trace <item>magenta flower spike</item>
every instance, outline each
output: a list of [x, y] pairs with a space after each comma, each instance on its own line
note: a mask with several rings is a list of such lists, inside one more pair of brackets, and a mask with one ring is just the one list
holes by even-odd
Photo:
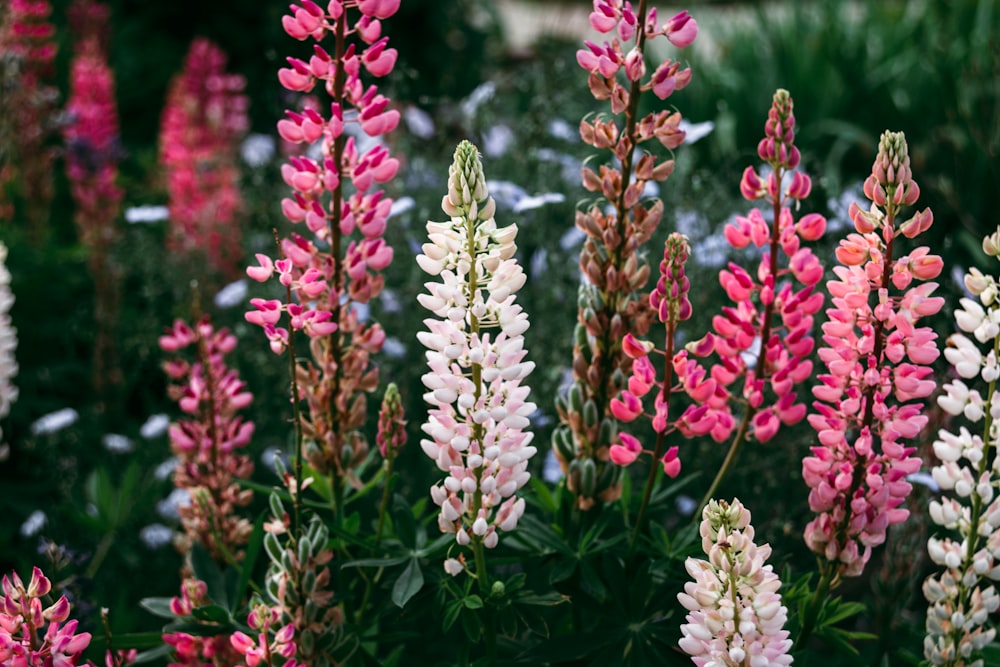
[[805, 539], [810, 549], [827, 559], [827, 577], [859, 576], [875, 547], [885, 540], [887, 526], [905, 521], [909, 511], [900, 506], [912, 488], [905, 477], [919, 469], [920, 461], [905, 441], [915, 439], [928, 421], [922, 402], [936, 387], [930, 365], [939, 355], [932, 329], [918, 325], [920, 320], [939, 311], [945, 300], [931, 296], [938, 285], [922, 281], [936, 277], [943, 267], [940, 258], [919, 247], [905, 256], [898, 250], [901, 235], [911, 239], [931, 225], [932, 216], [928, 208], [903, 221], [900, 210], [915, 203], [920, 192], [912, 177], [905, 139], [902, 133], [883, 133], [871, 176], [865, 181], [864, 191], [873, 204], [868, 212], [852, 204], [850, 213], [857, 232], [842, 240], [837, 252], [836, 279], [826, 283], [832, 298], [819, 355], [827, 369], [813, 390], [815, 411], [808, 418], [820, 441], [803, 461], [803, 477], [810, 487], [809, 504], [817, 516], [805, 529]]
[[91, 634], [87, 632], [77, 633], [78, 621], [69, 619], [71, 608], [66, 596], [60, 596], [55, 603], [45, 607], [42, 598], [47, 597], [53, 586], [38, 567], [34, 567], [27, 587], [15, 571], [3, 576], [0, 582], [0, 664], [5, 665], [29, 667], [39, 665], [62, 667], [89, 664], [81, 661], [81, 654], [90, 644]]
[[[50, 20], [52, 9], [49, 0], [8, 0], [0, 17], [0, 85], [5, 89], [0, 101], [0, 151], [7, 153], [6, 159], [0, 161], [0, 220], [15, 220], [15, 203], [21, 219], [27, 220], [34, 240], [41, 241], [49, 216], [54, 193], [53, 170], [56, 154], [49, 140], [56, 123], [58, 91], [54, 85], [56, 49], [55, 27]], [[12, 189], [15, 195], [13, 199], [7, 197]]]
[[187, 254], [198, 253], [214, 271], [229, 276], [238, 272], [242, 256], [240, 216], [242, 202], [239, 190], [238, 143], [249, 127], [247, 112], [248, 99], [244, 94], [246, 83], [243, 76], [226, 73], [226, 54], [216, 45], [203, 37], [193, 41], [184, 62], [184, 68], [171, 82], [161, 121], [159, 158], [165, 172], [169, 201], [171, 231], [168, 237], [168, 246], [173, 252]]
[[107, 387], [120, 383], [122, 375], [117, 357], [115, 330], [119, 310], [121, 271], [111, 258], [112, 249], [120, 236], [119, 219], [124, 191], [118, 186], [118, 164], [121, 152], [114, 75], [108, 64], [104, 41], [111, 9], [106, 5], [88, 0], [77, 0], [70, 8], [70, 20], [77, 35], [70, 75], [70, 91], [65, 110], [68, 121], [62, 129], [65, 146], [66, 172], [75, 206], [74, 218], [80, 243], [87, 251], [88, 268], [95, 288], [94, 388], [100, 393]]
[[[655, 111], [639, 116], [643, 94], [665, 100], [689, 83], [692, 71], [669, 57], [652, 68], [647, 67], [647, 41], [663, 37], [679, 49], [690, 45], [697, 34], [697, 22], [686, 12], [681, 12], [662, 24], [645, 0], [637, 4], [621, 0], [594, 0], [590, 23], [593, 29], [609, 38], [600, 44], [588, 40], [577, 54], [577, 62], [588, 74], [588, 86], [595, 99], [609, 104], [611, 111], [589, 116], [580, 123], [580, 135], [586, 144], [607, 153], [607, 164], [582, 169], [583, 186], [597, 197], [576, 214], [576, 225], [587, 237], [580, 255], [581, 280], [578, 319], [574, 333], [573, 384], [555, 401], [561, 424], [553, 434], [553, 448], [567, 478], [567, 488], [575, 495], [577, 509], [588, 510], [600, 502], [612, 502], [622, 494], [622, 468], [614, 463], [632, 460], [637, 452], [634, 442], [618, 440], [617, 418], [609, 407], [623, 389], [633, 361], [622, 348], [626, 335], [645, 336], [656, 316], [644, 288], [651, 272], [641, 250], [663, 218], [663, 202], [643, 196], [648, 183], [668, 180], [674, 168], [674, 159], [657, 155], [658, 150], [671, 151], [682, 145], [681, 114], [657, 103]], [[671, 472], [676, 472], [679, 460], [664, 461]], [[628, 415], [638, 407], [626, 396]]]
[[380, 351], [386, 335], [379, 324], [362, 321], [356, 306], [374, 300], [384, 288], [382, 272], [393, 259], [393, 250], [383, 237], [392, 202], [379, 188], [396, 176], [400, 162], [390, 154], [383, 137], [397, 127], [401, 115], [368, 79], [390, 74], [398, 56], [381, 33], [381, 21], [398, 11], [399, 0], [333, 1], [322, 7], [310, 0], [304, 0], [283, 17], [284, 31], [297, 40], [314, 42], [310, 59], [289, 58], [277, 75], [284, 89], [307, 94], [299, 111], [288, 111], [276, 128], [293, 153], [280, 172], [291, 193], [281, 203], [283, 214], [298, 230], [280, 241], [279, 258], [258, 253], [256, 265], [247, 269], [248, 277], [263, 282], [276, 276], [292, 298], [254, 301], [246, 320], [262, 327], [274, 353], [284, 353], [294, 332], [304, 332], [313, 359], [298, 363], [297, 384], [309, 408], [301, 417], [302, 433], [309, 444], [303, 454], [316, 471], [332, 475], [337, 488], [367, 456], [368, 445], [360, 430], [366, 422], [367, 396], [378, 384], [378, 370], [370, 359]]
[[[436, 316], [423, 321], [429, 330], [417, 334], [425, 348], [430, 371], [422, 377], [426, 400], [431, 406], [420, 447], [448, 477], [430, 489], [433, 501], [441, 508], [437, 522], [443, 533], [454, 534], [459, 545], [472, 545], [481, 587], [487, 580], [482, 549], [497, 546], [500, 531], [513, 531], [525, 509], [525, 500], [515, 493], [529, 481], [528, 461], [535, 453], [528, 418], [536, 406], [528, 400], [529, 387], [522, 383], [535, 366], [525, 359], [523, 332], [529, 327], [527, 316], [514, 299], [527, 278], [514, 258], [516, 225], [498, 228], [494, 219], [495, 203], [488, 193], [478, 150], [466, 140], [457, 147], [449, 176], [449, 191], [441, 204], [450, 221], [427, 223], [429, 239], [416, 259], [423, 270], [441, 281], [425, 283], [429, 293], [417, 296], [421, 304]], [[461, 570], [450, 560], [446, 570], [455, 575]]]
[[[1000, 580], [1000, 497], [996, 492], [1000, 476], [997, 461], [998, 436], [995, 421], [1000, 415], [1000, 395], [996, 392], [1000, 368], [997, 356], [1000, 345], [1000, 285], [997, 278], [972, 268], [963, 281], [974, 298], [961, 299], [961, 308], [954, 312], [959, 332], [949, 336], [944, 354], [955, 372], [936, 402], [951, 417], [966, 422], [957, 429], [941, 430], [932, 446], [939, 463], [931, 470], [934, 479], [946, 494], [930, 503], [929, 515], [940, 530], [928, 540], [928, 554], [938, 570], [923, 582], [923, 592], [928, 602], [924, 656], [930, 665], [984, 665], [982, 649], [996, 638], [996, 626], [989, 619], [1000, 607], [1000, 599], [994, 582]], [[983, 247], [987, 254], [997, 258], [1000, 228], [984, 240]]]
[[754, 246], [762, 251], [757, 268], [748, 270], [732, 261], [719, 275], [720, 283], [732, 303], [712, 318], [712, 332], [687, 347], [693, 357], [705, 357], [714, 354], [718, 361], [706, 372], [692, 357], [688, 372], [708, 375], [715, 383], [714, 392], [703, 400], [714, 423], [709, 435], [718, 442], [731, 439], [730, 451], [701, 503], [706, 503], [714, 495], [748, 436], [762, 444], [774, 439], [782, 426], [791, 426], [805, 418], [807, 407], [799, 398], [795, 388], [812, 375], [813, 317], [820, 310], [825, 296], [815, 290], [825, 271], [817, 258], [802, 242], [820, 239], [827, 224], [821, 215], [810, 213], [796, 219], [793, 210], [811, 191], [810, 177], [800, 169], [800, 156], [795, 144], [795, 119], [792, 99], [787, 90], [776, 90], [757, 152], [766, 169], [745, 168], [739, 190], [750, 201], [763, 201], [765, 208], [755, 208], [726, 225], [724, 235], [734, 250]]

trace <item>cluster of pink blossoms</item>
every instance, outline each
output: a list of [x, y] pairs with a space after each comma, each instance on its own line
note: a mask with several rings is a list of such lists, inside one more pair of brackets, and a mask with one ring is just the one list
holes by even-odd
[[[525, 360], [524, 337], [530, 322], [514, 298], [527, 278], [514, 258], [516, 225], [498, 228], [494, 220], [495, 204], [488, 192], [477, 148], [465, 140], [457, 148], [449, 176], [449, 191], [441, 204], [450, 222], [427, 222], [429, 239], [416, 259], [423, 270], [442, 281], [425, 283], [429, 293], [418, 295], [419, 302], [438, 317], [424, 320], [428, 331], [418, 333], [419, 341], [428, 348], [426, 355], [430, 371], [421, 378], [427, 390], [424, 399], [432, 406], [422, 430], [430, 437], [420, 441], [424, 452], [449, 476], [431, 488], [432, 499], [441, 509], [438, 520], [442, 532], [455, 534], [459, 544], [468, 545], [473, 539], [490, 549], [498, 544], [497, 530], [512, 531], [525, 510], [525, 501], [514, 494], [531, 478], [526, 466], [536, 450], [530, 443], [534, 434], [525, 431], [536, 405], [528, 401], [529, 387], [521, 384], [535, 365]], [[456, 561], [449, 560], [451, 574], [457, 574]]]
[[[747, 217], [739, 216], [725, 227], [725, 238], [737, 250], [751, 245], [765, 250], [754, 274], [732, 262], [719, 274], [720, 283], [733, 303], [712, 319], [713, 332], [689, 348], [696, 357], [715, 353], [719, 359], [709, 372], [716, 388], [707, 401], [714, 424], [710, 433], [717, 442], [729, 438], [737, 425], [734, 415], [734, 384], [745, 405], [737, 437], [742, 438], [747, 428], [758, 443], [772, 440], [782, 424], [791, 425], [804, 419], [807, 406], [798, 400], [794, 387], [812, 375], [812, 363], [809, 359], [815, 345], [812, 333], [814, 314], [822, 307], [824, 295], [814, 290], [824, 273], [822, 265], [809, 248], [802, 247], [801, 242], [818, 240], [825, 232], [826, 220], [816, 213], [804, 215], [796, 222], [790, 209], [808, 196], [812, 188], [809, 176], [799, 169], [800, 155], [794, 144], [795, 119], [791, 95], [780, 88], [774, 95], [763, 138], [758, 145], [758, 155], [769, 167], [765, 177], [749, 165], [744, 172], [739, 189], [746, 199], [770, 204], [770, 223], [761, 208], [754, 208]], [[693, 363], [690, 370], [701, 371]]]
[[[252, 397], [234, 369], [227, 367], [224, 357], [236, 347], [237, 339], [226, 329], [216, 330], [206, 316], [193, 327], [178, 319], [159, 341], [161, 349], [171, 354], [195, 347], [195, 362], [174, 358], [164, 363], [165, 373], [174, 382], [167, 391], [189, 418], [175, 422], [169, 428], [170, 448], [178, 460], [173, 479], [176, 488], [188, 490], [191, 502], [178, 508], [184, 532], [176, 541], [181, 553], [188, 554], [195, 543], [205, 547], [218, 563], [226, 562], [227, 556], [241, 558], [253, 527], [248, 520], [237, 514], [238, 509], [250, 505], [253, 490], [239, 488], [239, 480], [249, 478], [253, 470], [253, 462], [239, 451], [249, 445], [255, 425], [236, 414], [251, 403]], [[212, 663], [212, 656], [221, 650], [223, 655], [232, 651], [223, 638], [197, 636], [182, 632], [164, 635], [164, 641], [174, 647], [175, 665], [194, 667]], [[182, 596], [173, 600], [172, 609], [177, 616], [189, 616], [192, 608], [211, 603], [204, 583], [187, 576], [182, 583]]]
[[67, 147], [66, 158], [67, 174], [76, 208], [75, 219], [84, 245], [91, 255], [104, 256], [117, 236], [114, 224], [124, 192], [116, 185], [120, 147], [114, 79], [101, 38], [110, 14], [110, 8], [104, 4], [83, 0], [72, 5], [74, 21], [80, 34], [71, 66], [69, 98], [66, 105], [68, 121], [62, 130]]
[[735, 498], [732, 503], [712, 500], [704, 507], [700, 529], [703, 550], [709, 560], [688, 558], [684, 567], [695, 582], [688, 582], [677, 600], [689, 611], [681, 628], [683, 636], [679, 644], [698, 667], [782, 667], [792, 664], [793, 658], [788, 652], [793, 644], [786, 629], [787, 611], [778, 592], [781, 583], [772, 566], [764, 564], [771, 553], [770, 545], [756, 546], [750, 512]]
[[671, 152], [684, 142], [680, 112], [660, 107], [640, 117], [642, 95], [652, 93], [661, 101], [687, 86], [692, 72], [673, 59], [666, 58], [650, 73], [646, 69], [647, 42], [661, 37], [679, 49], [691, 45], [698, 33], [697, 23], [685, 10], [660, 24], [656, 9], [620, 0], [594, 0], [589, 25], [610, 39], [599, 45], [588, 40], [577, 54], [577, 63], [588, 72], [588, 87], [596, 100], [608, 103], [610, 111], [580, 121], [581, 139], [593, 148], [610, 153], [608, 163], [582, 170], [583, 187], [599, 196], [576, 214], [576, 227], [586, 235], [579, 261], [583, 281], [579, 289], [577, 326], [574, 333], [573, 384], [555, 401], [561, 425], [553, 434], [553, 448], [567, 476], [567, 487], [576, 497], [577, 507], [586, 511], [599, 502], [611, 502], [621, 495], [623, 470], [609, 460], [610, 447], [616, 443], [617, 425], [608, 405], [624, 387], [622, 378], [628, 374], [632, 361], [621, 349], [624, 335], [645, 336], [655, 318], [644, 289], [651, 271], [640, 248], [650, 239], [663, 217], [663, 201], [643, 195], [648, 184], [668, 180], [674, 169], [674, 161], [669, 155], [659, 158], [655, 144]]
[[288, 623], [274, 631], [273, 627], [279, 623], [279, 612], [264, 605], [259, 605], [249, 614], [247, 622], [251, 629], [259, 631], [258, 637], [255, 639], [240, 631], [235, 632], [230, 639], [232, 646], [245, 657], [245, 663], [236, 667], [305, 667], [305, 663], [298, 663], [295, 658], [296, 652], [296, 645], [294, 641], [294, 625]]
[[887, 526], [904, 521], [909, 512], [900, 506], [912, 488], [905, 478], [920, 468], [920, 461], [902, 441], [916, 438], [928, 420], [921, 401], [936, 389], [930, 365], [939, 355], [932, 328], [918, 326], [918, 321], [939, 311], [945, 300], [931, 295], [938, 285], [924, 281], [938, 277], [944, 263], [923, 246], [896, 257], [900, 235], [912, 240], [933, 223], [929, 208], [900, 223], [900, 209], [915, 204], [920, 192], [912, 177], [905, 139], [902, 133], [883, 133], [871, 176], [864, 183], [864, 192], [873, 204], [867, 213], [854, 204], [849, 211], [857, 231], [842, 241], [835, 254], [842, 265], [834, 268], [837, 279], [826, 283], [832, 299], [819, 356], [828, 369], [813, 389], [815, 413], [808, 416], [820, 442], [803, 461], [803, 477], [810, 487], [809, 504], [818, 515], [805, 529], [805, 540], [812, 550], [828, 559], [842, 576], [859, 576], [874, 547], [884, 542]]
[[169, 429], [171, 448], [178, 460], [174, 476], [174, 485], [191, 493], [191, 505], [179, 508], [186, 536], [181, 544], [185, 553], [194, 542], [202, 544], [221, 562], [225, 562], [225, 553], [240, 554], [252, 529], [250, 522], [236, 514], [236, 509], [248, 505], [252, 498], [252, 490], [239, 488], [238, 480], [249, 478], [253, 470], [253, 462], [239, 451], [248, 445], [254, 431], [254, 423], [239, 416], [238, 412], [251, 404], [252, 396], [235, 370], [227, 367], [224, 357], [236, 348], [237, 340], [226, 328], [216, 330], [206, 316], [192, 328], [179, 319], [158, 342], [165, 352], [176, 353], [193, 345], [196, 357], [194, 363], [176, 357], [163, 365], [166, 375], [177, 384], [169, 386], [168, 393], [189, 417], [171, 425]]
[[107, 5], [87, 0], [78, 0], [70, 7], [70, 18], [78, 37], [71, 68], [69, 97], [65, 109], [67, 121], [62, 130], [66, 148], [66, 170], [75, 207], [74, 217], [80, 241], [87, 251], [88, 266], [95, 289], [95, 315], [94, 368], [95, 386], [99, 391], [107, 384], [117, 384], [122, 378], [117, 359], [113, 327], [118, 318], [120, 271], [111, 261], [110, 254], [120, 235], [117, 225], [124, 192], [117, 184], [119, 159], [121, 154], [114, 76], [108, 64], [104, 37], [111, 11]]
[[[1000, 482], [1000, 460], [997, 456], [998, 434], [994, 424], [1000, 417], [1000, 395], [995, 389], [1000, 370], [997, 354], [1000, 342], [1000, 281], [973, 268], [965, 277], [966, 288], [979, 299], [961, 299], [962, 308], [955, 311], [955, 321], [962, 332], [951, 335], [944, 353], [958, 377], [942, 387], [946, 392], [937, 398], [942, 410], [956, 418], [964, 417], [979, 432], [973, 433], [964, 424], [957, 432], [941, 430], [933, 448], [940, 463], [931, 470], [935, 481], [950, 494], [930, 503], [929, 514], [934, 523], [949, 532], [928, 541], [930, 559], [942, 570], [926, 578], [922, 588], [928, 603], [924, 657], [933, 665], [982, 667], [984, 662], [979, 652], [996, 637], [996, 628], [990, 625], [990, 616], [1000, 608], [1000, 596], [992, 582], [1000, 581], [1000, 497], [996, 490]], [[1000, 229], [984, 240], [983, 247], [988, 255], [1000, 258]], [[979, 390], [985, 385], [986, 395]]]
[[[663, 438], [675, 429], [686, 437], [708, 433], [716, 423], [704, 401], [714, 393], [715, 383], [698, 369], [690, 369], [685, 350], [674, 353], [674, 340], [678, 323], [691, 317], [692, 307], [688, 297], [690, 282], [683, 269], [691, 250], [686, 238], [677, 232], [670, 234], [665, 244], [664, 257], [660, 264], [660, 278], [650, 296], [650, 303], [657, 313], [659, 320], [667, 326], [664, 351], [657, 350], [652, 343], [641, 342], [628, 332], [622, 344], [623, 352], [632, 360], [632, 373], [619, 397], [611, 400], [610, 411], [621, 422], [633, 422], [644, 413], [643, 398], [656, 387], [652, 425], [659, 438], [654, 458], [662, 451]], [[630, 465], [644, 451], [637, 437], [626, 432], [619, 432], [619, 443], [610, 446], [609, 458], [618, 465]], [[669, 419], [669, 404], [671, 393], [682, 390], [694, 401], [672, 424]], [[677, 446], [672, 446], [662, 454], [661, 461], [666, 475], [676, 477], [682, 468]], [[652, 351], [664, 356], [665, 379], [658, 381], [655, 367], [649, 356]], [[681, 384], [673, 387], [674, 374]]]
[[0, 220], [11, 220], [14, 214], [14, 203], [8, 196], [11, 185], [21, 195], [24, 208], [21, 213], [30, 223], [37, 235], [48, 218], [50, 205], [54, 194], [52, 173], [55, 153], [47, 141], [56, 125], [56, 102], [59, 91], [51, 84], [55, 73], [56, 44], [55, 27], [49, 19], [52, 9], [49, 0], [8, 0], [0, 17], [0, 82], [4, 87], [4, 93], [0, 100], [0, 156], [7, 158], [0, 161]]
[[[181, 632], [173, 632], [163, 636], [163, 642], [173, 648], [172, 661], [168, 662], [168, 667], [217, 667], [221, 665], [236, 665], [243, 656], [231, 644], [229, 636], [225, 635], [200, 636]], [[187, 578], [181, 584], [181, 595], [171, 600], [170, 609], [178, 617], [191, 617], [193, 609], [213, 604], [207, 593], [207, 586], [205, 582]]]
[[160, 141], [160, 160], [166, 173], [171, 227], [168, 244], [173, 251], [187, 254], [201, 252], [214, 270], [227, 274], [235, 273], [242, 257], [240, 229], [237, 218], [241, 204], [237, 158], [239, 140], [249, 127], [247, 112], [248, 99], [243, 93], [246, 83], [241, 75], [226, 74], [226, 54], [208, 39], [198, 38], [192, 43], [184, 63], [184, 68], [171, 82], [161, 122]]
[[[283, 214], [294, 224], [304, 223], [315, 241], [295, 232], [281, 241], [280, 260], [258, 253], [258, 265], [247, 269], [248, 276], [263, 283], [276, 273], [294, 299], [254, 299], [246, 320], [262, 326], [274, 352], [281, 354], [289, 343], [290, 329], [279, 325], [285, 313], [292, 331], [303, 331], [309, 338], [313, 361], [299, 368], [298, 384], [310, 408], [302, 420], [303, 434], [317, 446], [304, 453], [317, 470], [344, 475], [366, 457], [367, 445], [358, 430], [366, 422], [366, 394], [378, 385], [378, 373], [369, 358], [380, 350], [386, 335], [378, 324], [361, 323], [353, 304], [366, 304], [382, 291], [384, 280], [380, 272], [392, 261], [393, 251], [383, 238], [392, 200], [373, 188], [394, 178], [399, 166], [380, 138], [397, 127], [400, 115], [374, 85], [363, 85], [362, 70], [377, 78], [390, 73], [398, 55], [381, 33], [381, 21], [397, 12], [400, 0], [329, 1], [325, 10], [310, 0], [304, 0], [282, 19], [286, 33], [299, 40], [315, 39], [314, 54], [308, 61], [288, 57], [289, 67], [279, 70], [279, 81], [288, 90], [308, 94], [318, 86], [333, 98], [327, 113], [313, 104], [300, 113], [291, 111], [278, 124], [278, 132], [286, 142], [303, 145], [303, 154], [291, 157], [281, 170], [284, 180], [294, 193], [282, 201]], [[317, 43], [332, 36], [332, 54]], [[307, 148], [319, 142], [319, 158]], [[359, 132], [370, 147], [360, 149]], [[355, 7], [361, 15], [350, 18]]]
[[48, 595], [51, 590], [51, 583], [36, 566], [27, 588], [15, 571], [2, 577], [2, 597], [0, 601], [0, 664], [12, 667], [33, 667], [37, 666], [68, 667], [79, 664], [80, 655], [90, 644], [92, 634], [85, 632], [77, 633], [78, 620], [69, 620], [70, 604], [65, 596], [61, 596], [54, 604], [43, 608], [42, 598]]

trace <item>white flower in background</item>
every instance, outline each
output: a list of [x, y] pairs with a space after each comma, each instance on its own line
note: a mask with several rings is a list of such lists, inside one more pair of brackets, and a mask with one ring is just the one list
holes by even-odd
[[69, 408], [64, 408], [42, 416], [32, 423], [30, 428], [32, 435], [50, 435], [69, 427], [79, 419], [79, 415], [76, 410]]
[[429, 293], [419, 295], [418, 301], [437, 317], [423, 321], [428, 328], [417, 337], [428, 350], [426, 355], [430, 371], [421, 378], [428, 391], [423, 397], [431, 406], [420, 446], [448, 476], [431, 490], [432, 499], [441, 508], [438, 524], [443, 532], [455, 534], [459, 544], [493, 548], [499, 540], [497, 530], [513, 530], [524, 511], [525, 501], [514, 494], [531, 478], [526, 465], [537, 449], [530, 445], [533, 435], [525, 431], [537, 406], [528, 401], [529, 388], [520, 384], [535, 366], [525, 359], [523, 334], [529, 325], [527, 316], [514, 299], [526, 276], [514, 258], [516, 225], [498, 228], [494, 219], [496, 205], [489, 195], [477, 148], [465, 140], [458, 146], [449, 176], [449, 192], [441, 204], [450, 221], [427, 223], [429, 238], [417, 260], [422, 269], [441, 281], [425, 283]]
[[[12, 403], [16, 401], [18, 396], [18, 388], [12, 383], [19, 370], [15, 357], [15, 353], [17, 345], [17, 333], [11, 322], [10, 310], [14, 302], [14, 297], [10, 288], [11, 277], [6, 265], [8, 250], [4, 244], [0, 242], [0, 418], [7, 416], [10, 411]], [[0, 442], [2, 442], [2, 431], [0, 431]]]

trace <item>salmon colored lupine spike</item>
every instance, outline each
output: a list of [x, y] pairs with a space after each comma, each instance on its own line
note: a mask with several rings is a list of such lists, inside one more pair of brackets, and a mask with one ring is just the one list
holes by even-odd
[[810, 487], [809, 506], [817, 515], [805, 529], [805, 542], [815, 552], [826, 559], [824, 574], [828, 581], [861, 574], [874, 548], [885, 540], [887, 527], [905, 520], [909, 512], [901, 506], [912, 487], [905, 477], [921, 467], [914, 448], [904, 443], [917, 437], [928, 422], [923, 402], [936, 388], [930, 365], [939, 356], [934, 331], [918, 322], [942, 309], [944, 299], [932, 296], [938, 284], [924, 281], [936, 277], [943, 267], [940, 258], [919, 247], [907, 255], [899, 251], [900, 237], [912, 238], [930, 225], [930, 210], [919, 211], [905, 221], [901, 209], [915, 203], [919, 190], [913, 179], [904, 134], [886, 131], [881, 137], [878, 154], [863, 189], [873, 204], [868, 212], [853, 203], [849, 209], [856, 231], [842, 240], [836, 256], [842, 265], [834, 268], [837, 279], [826, 283], [833, 302], [823, 326], [823, 344], [818, 353], [827, 370], [813, 390], [815, 411], [807, 417], [820, 441], [803, 461], [803, 477]]

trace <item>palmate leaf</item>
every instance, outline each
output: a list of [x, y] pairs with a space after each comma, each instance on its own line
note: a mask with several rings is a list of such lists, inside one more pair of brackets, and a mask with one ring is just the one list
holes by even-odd
[[394, 584], [391, 597], [394, 604], [401, 608], [405, 607], [406, 603], [418, 592], [423, 585], [424, 579], [418, 558], [412, 558], [408, 564]]

